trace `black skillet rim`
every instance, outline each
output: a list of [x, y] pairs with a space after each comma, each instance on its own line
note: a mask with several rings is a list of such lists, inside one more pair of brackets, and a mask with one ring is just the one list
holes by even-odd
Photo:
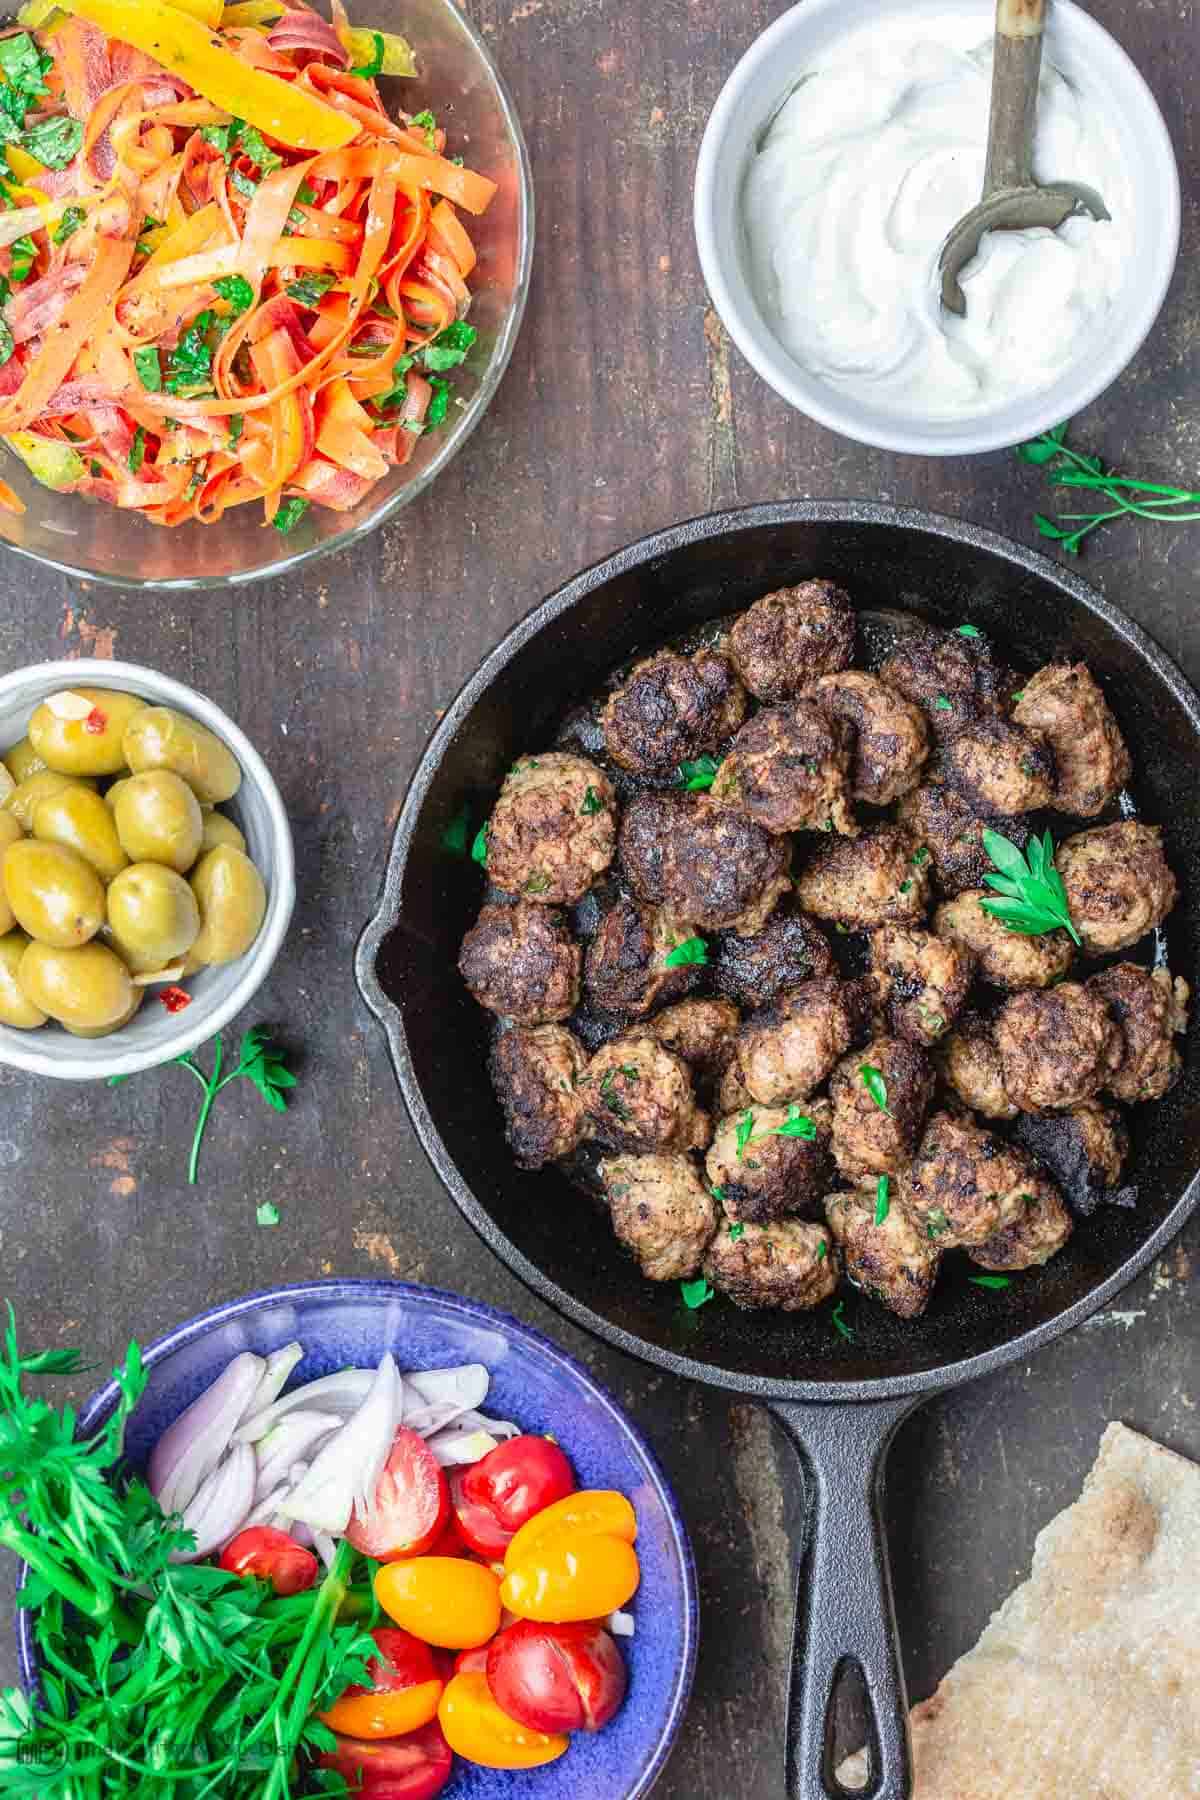
[[477, 1235], [527, 1287], [573, 1323], [633, 1357], [677, 1375], [761, 1399], [832, 1404], [848, 1401], [880, 1401], [935, 1392], [992, 1373], [1044, 1346], [1087, 1319], [1124, 1288], [1174, 1239], [1200, 1201], [1200, 1169], [1151, 1236], [1118, 1269], [1060, 1313], [1011, 1339], [971, 1356], [903, 1375], [865, 1380], [777, 1381], [695, 1359], [652, 1344], [606, 1319], [547, 1277], [502, 1232], [462, 1178], [441, 1137], [414, 1074], [400, 1011], [383, 992], [374, 968], [382, 940], [399, 920], [401, 885], [416, 822], [447, 745], [497, 674], [528, 640], [613, 576], [663, 557], [682, 545], [755, 527], [795, 523], [870, 524], [906, 529], [969, 543], [1061, 588], [1130, 646], [1179, 703], [1200, 739], [1200, 697], [1173, 661], [1139, 625], [1069, 569], [989, 528], [922, 510], [855, 500], [770, 502], [701, 516], [644, 536], [572, 577], [523, 617], [487, 655], [446, 710], [422, 754], [397, 821], [378, 905], [357, 944], [354, 971], [364, 1000], [384, 1028], [401, 1093], [419, 1141], [438, 1178]]

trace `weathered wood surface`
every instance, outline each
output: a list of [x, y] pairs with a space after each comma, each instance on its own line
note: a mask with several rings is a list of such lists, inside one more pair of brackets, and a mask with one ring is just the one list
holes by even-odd
[[[489, 419], [431, 493], [370, 542], [302, 576], [229, 597], [149, 597], [91, 589], [4, 559], [0, 668], [66, 653], [115, 654], [157, 665], [202, 688], [238, 718], [275, 767], [296, 828], [301, 901], [289, 944], [253, 1016], [275, 1021], [304, 1058], [304, 1080], [285, 1123], [240, 1090], [222, 1098], [195, 1193], [182, 1183], [194, 1112], [193, 1084], [169, 1069], [115, 1091], [41, 1083], [0, 1070], [0, 1255], [26, 1338], [114, 1354], [131, 1332], [147, 1339], [211, 1303], [267, 1283], [333, 1272], [406, 1275], [500, 1302], [557, 1335], [611, 1385], [661, 1449], [696, 1537], [708, 1628], [689, 1725], [660, 1788], [665, 1800], [773, 1800], [781, 1793], [783, 1676], [790, 1615], [789, 1535], [798, 1520], [798, 1485], [780, 1468], [764, 1414], [641, 1368], [588, 1341], [534, 1304], [462, 1226], [415, 1147], [379, 1038], [356, 996], [350, 972], [354, 940], [373, 903], [398, 802], [436, 714], [502, 631], [566, 575], [646, 530], [723, 505], [796, 495], [880, 497], [965, 516], [1028, 540], [1040, 482], [1008, 456], [926, 463], [856, 448], [787, 411], [729, 348], [701, 286], [690, 228], [691, 181], [699, 134], [726, 71], [780, 6], [673, 0], [481, 0], [475, 9], [516, 96], [536, 164], [541, 235], [530, 317]], [[894, 1454], [888, 1506], [912, 1692], [927, 1692], [1027, 1567], [1035, 1531], [1076, 1492], [1107, 1418], [1119, 1417], [1200, 1456], [1200, 1300], [1190, 1278], [1200, 1230], [1198, 1226], [1102, 1319], [1022, 1367], [930, 1406], [905, 1428]], [[1200, 31], [1195, 0], [1095, 0], [1090, 8], [1133, 53], [1164, 106], [1185, 175], [1184, 254], [1164, 318], [1127, 376], [1078, 425], [1089, 447], [1153, 477], [1200, 476], [1200, 129], [1190, 105], [1200, 73]], [[1200, 680], [1196, 533], [1122, 529], [1103, 538], [1084, 570]], [[281, 1209], [277, 1230], [256, 1228], [255, 1205], [271, 1198]], [[12, 1675], [8, 1636], [0, 1635], [0, 1674]]]

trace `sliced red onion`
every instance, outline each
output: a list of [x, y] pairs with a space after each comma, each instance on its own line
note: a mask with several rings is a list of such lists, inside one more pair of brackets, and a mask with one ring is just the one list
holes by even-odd
[[495, 1438], [505, 1440], [521, 1435], [523, 1428], [511, 1421], [493, 1419], [473, 1409], [459, 1416], [454, 1425], [455, 1430], [474, 1430], [485, 1431]]
[[313, 1531], [311, 1535], [312, 1541], [312, 1546], [320, 1557], [326, 1569], [332, 1568], [336, 1553], [336, 1544], [334, 1538], [322, 1531]]
[[218, 1378], [172, 1424], [158, 1440], [151, 1455], [147, 1474], [148, 1484], [166, 1515], [186, 1510], [208, 1476], [218, 1467], [257, 1389], [265, 1367], [264, 1359], [245, 1351], [233, 1359]]
[[337, 1414], [314, 1412], [300, 1409], [286, 1415], [262, 1438], [253, 1446], [258, 1472], [255, 1493], [256, 1504], [280, 1482], [300, 1459], [308, 1459], [310, 1451], [341, 1426], [342, 1421]]
[[403, 1424], [423, 1437], [428, 1437], [454, 1423], [463, 1413], [478, 1408], [486, 1397], [490, 1381], [489, 1371], [480, 1363], [447, 1369], [411, 1372], [404, 1376], [404, 1403]]
[[456, 1427], [435, 1434], [427, 1440], [428, 1446], [438, 1464], [443, 1467], [461, 1467], [476, 1463], [498, 1446], [498, 1440], [489, 1433], [481, 1430], [462, 1431]]
[[240, 1532], [256, 1526], [269, 1526], [275, 1524], [278, 1506], [282, 1503], [290, 1489], [291, 1483], [286, 1481], [279, 1484], [273, 1492], [260, 1502], [256, 1502], [243, 1520], [221, 1545], [219, 1549], [224, 1550], [229, 1541]]
[[247, 1444], [235, 1447], [220, 1465], [209, 1474], [183, 1513], [183, 1527], [195, 1533], [196, 1541], [193, 1551], [173, 1553], [172, 1560], [178, 1562], [193, 1562], [213, 1553], [241, 1529], [252, 1507], [255, 1475], [254, 1453]]
[[304, 10], [286, 10], [269, 33], [266, 40], [271, 49], [281, 52], [304, 50], [333, 58], [339, 68], [345, 68], [350, 61], [348, 53], [331, 25], [317, 14]]
[[302, 1344], [294, 1340], [281, 1348], [268, 1354], [264, 1373], [259, 1388], [246, 1412], [246, 1417], [250, 1418], [273, 1405], [282, 1391], [292, 1371], [302, 1359], [304, 1353]]
[[250, 1414], [235, 1435], [238, 1442], [257, 1442], [285, 1415], [298, 1408], [334, 1413], [344, 1420], [350, 1419], [363, 1403], [375, 1380], [375, 1370], [346, 1369], [306, 1384], [277, 1399], [274, 1404]]
[[388, 1456], [401, 1415], [401, 1382], [393, 1357], [388, 1353], [381, 1361], [366, 1399], [351, 1419], [326, 1440], [302, 1481], [287, 1499], [283, 1508], [289, 1517], [310, 1524], [314, 1530], [340, 1534], [344, 1533], [356, 1504], [364, 1512], [373, 1501], [378, 1480]]

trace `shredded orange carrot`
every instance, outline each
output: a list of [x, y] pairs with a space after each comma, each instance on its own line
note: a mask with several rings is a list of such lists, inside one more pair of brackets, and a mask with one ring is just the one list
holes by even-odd
[[[9, 288], [0, 335], [0, 436], [21, 433], [22, 457], [39, 439], [73, 491], [136, 512], [156, 524], [217, 523], [229, 508], [260, 501], [267, 521], [286, 531], [310, 504], [350, 510], [447, 415], [447, 374], [468, 355], [477, 334], [466, 322], [476, 251], [457, 209], [478, 215], [491, 203], [496, 184], [444, 155], [445, 135], [427, 119], [389, 118], [374, 80], [349, 73], [345, 15], [338, 0], [333, 26], [297, 2], [261, 25], [226, 7], [226, 24], [209, 31], [192, 88], [186, 62], [197, 22], [158, 0], [63, 0], [71, 17], [33, 39], [55, 61], [33, 106], [39, 119], [60, 120], [66, 151], [51, 170], [17, 149], [20, 203], [44, 224], [0, 257]], [[0, 509], [23, 511], [21, 498], [0, 480]]]

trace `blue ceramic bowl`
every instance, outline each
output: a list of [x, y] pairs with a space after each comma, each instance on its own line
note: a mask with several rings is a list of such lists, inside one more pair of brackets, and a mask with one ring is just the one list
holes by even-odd
[[[443, 1292], [399, 1283], [332, 1279], [270, 1290], [216, 1307], [154, 1343], [144, 1353], [151, 1379], [128, 1432], [127, 1449], [133, 1464], [143, 1466], [158, 1436], [240, 1350], [265, 1354], [296, 1338], [306, 1349], [291, 1386], [349, 1365], [372, 1366], [390, 1349], [402, 1370], [481, 1362], [493, 1373], [486, 1409], [495, 1416], [513, 1418], [530, 1432], [553, 1432], [570, 1457], [581, 1487], [619, 1489], [637, 1508], [642, 1582], [633, 1606], [639, 1625], [635, 1638], [621, 1641], [631, 1677], [626, 1701], [613, 1722], [595, 1738], [580, 1734], [557, 1764], [531, 1771], [492, 1771], [458, 1762], [445, 1800], [635, 1800], [649, 1792], [661, 1772], [686, 1708], [696, 1655], [698, 1618], [695, 1572], [687, 1535], [668, 1485], [651, 1450], [615, 1402], [581, 1366], [545, 1338], [501, 1311]], [[27, 1688], [36, 1684], [38, 1667], [28, 1615], [19, 1611], [17, 1633], [22, 1676]], [[96, 1430], [116, 1401], [111, 1382], [82, 1406], [80, 1433]]]

